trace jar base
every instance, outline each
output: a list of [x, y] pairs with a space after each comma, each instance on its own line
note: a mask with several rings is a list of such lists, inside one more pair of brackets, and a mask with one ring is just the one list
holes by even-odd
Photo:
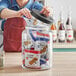
[[22, 68], [25, 69], [36, 71], [41, 71], [50, 70], [51, 68], [50, 67], [48, 68], [41, 69], [40, 67], [40, 69], [28, 67], [22, 65]]

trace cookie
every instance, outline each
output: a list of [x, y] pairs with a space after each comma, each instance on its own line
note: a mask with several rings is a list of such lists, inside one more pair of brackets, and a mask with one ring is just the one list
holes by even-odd
[[38, 59], [37, 58], [33, 58], [29, 63], [31, 65], [35, 63]]
[[33, 23], [33, 25], [37, 25], [37, 19], [35, 19]]
[[48, 47], [47, 45], [45, 46], [44, 47], [40, 52], [41, 54], [45, 52], [46, 52], [46, 51]]
[[31, 44], [31, 42], [29, 41], [25, 41], [24, 44], [27, 45]]

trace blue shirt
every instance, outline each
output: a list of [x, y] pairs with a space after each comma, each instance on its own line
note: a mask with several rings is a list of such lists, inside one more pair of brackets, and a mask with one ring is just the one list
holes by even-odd
[[[43, 7], [43, 5], [38, 2], [33, 0], [29, 0], [28, 2], [24, 7], [20, 8], [17, 2], [15, 1], [17, 0], [0, 0], [0, 14], [1, 12], [4, 8], [9, 8], [9, 9], [17, 11], [23, 8], [28, 8], [29, 10], [36, 9], [41, 11]], [[2, 22], [2, 30], [3, 28], [3, 27], [5, 20]], [[0, 19], [1, 19], [1, 18], [0, 17]]]

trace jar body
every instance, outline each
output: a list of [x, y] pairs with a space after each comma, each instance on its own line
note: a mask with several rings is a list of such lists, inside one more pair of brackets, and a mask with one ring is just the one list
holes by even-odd
[[48, 25], [51, 25], [43, 22], [42, 22], [34, 17], [33, 17], [30, 19], [24, 18], [27, 24], [27, 27], [37, 27], [35, 28], [40, 27], [44, 28], [42, 27], [47, 28], [48, 28], [48, 26], [50, 31], [50, 26]]
[[1, 47], [0, 50], [0, 68], [3, 68], [3, 66], [4, 54], [3, 47]]
[[52, 67], [52, 33], [46, 30], [48, 29], [46, 28], [47, 29], [38, 27], [37, 28], [33, 27], [26, 27], [26, 30], [23, 31], [22, 36], [22, 52], [23, 60], [22, 58], [23, 66], [24, 68], [37, 69], [41, 70], [48, 69]]

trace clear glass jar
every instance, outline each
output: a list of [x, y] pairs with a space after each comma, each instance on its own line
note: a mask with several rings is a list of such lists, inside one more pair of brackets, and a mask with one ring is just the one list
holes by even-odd
[[32, 20], [31, 18], [30, 20], [25, 18], [26, 22], [27, 22], [27, 26], [26, 26], [24, 31], [22, 33], [22, 59], [23, 57], [22, 61], [23, 65], [22, 64], [23, 68], [36, 69], [40, 70], [49, 69], [52, 67], [52, 35], [51, 31], [48, 30], [50, 30], [49, 27], [50, 24], [48, 24], [52, 22], [49, 20], [50, 19], [43, 16], [36, 11], [34, 11], [33, 14]]
[[0, 50], [0, 68], [3, 68], [3, 64], [4, 56], [3, 47], [1, 47]]
[[40, 28], [36, 27], [38, 28], [32, 27], [26, 27], [26, 30], [23, 31], [22, 36], [22, 48], [23, 62], [23, 67], [25, 67], [35, 69], [41, 69], [39, 70], [46, 69], [50, 69], [48, 68], [52, 67], [52, 33], [47, 30], [48, 28], [45, 29], [45, 28], [38, 27]]

